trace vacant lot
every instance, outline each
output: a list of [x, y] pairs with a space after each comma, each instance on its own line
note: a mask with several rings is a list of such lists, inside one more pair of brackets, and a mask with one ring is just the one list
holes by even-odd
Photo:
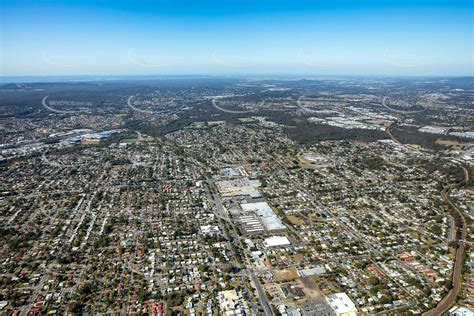
[[296, 269], [294, 268], [290, 268], [286, 269], [280, 270], [275, 270], [274, 272], [275, 280], [279, 282], [281, 282], [293, 280], [297, 279], [299, 277]]
[[304, 220], [297, 216], [293, 215], [288, 215], [287, 218], [290, 222], [291, 224], [296, 225], [303, 225], [305, 224]]
[[444, 145], [445, 146], [455, 150], [459, 150], [462, 149], [463, 146], [464, 145], [456, 141], [441, 139], [437, 139], [436, 142], [436, 144]]
[[315, 283], [311, 277], [305, 277], [298, 280], [298, 281], [309, 298], [314, 299], [321, 298], [323, 294], [322, 293]]

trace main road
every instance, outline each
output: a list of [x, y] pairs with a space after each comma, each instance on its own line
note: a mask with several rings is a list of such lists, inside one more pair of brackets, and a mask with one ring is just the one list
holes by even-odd
[[[467, 231], [466, 221], [462, 212], [451, 200], [449, 194], [452, 188], [458, 187], [469, 181], [469, 171], [463, 166], [461, 166], [464, 172], [464, 180], [446, 185], [441, 192], [441, 196], [446, 203], [457, 213], [461, 221], [461, 227], [456, 227], [461, 229], [461, 235], [458, 242], [458, 248], [457, 246], [452, 279], [452, 288], [448, 293], [439, 303], [436, 307], [424, 313], [423, 316], [432, 316], [441, 315], [447, 311], [453, 304], [461, 289], [462, 283], [462, 276], [463, 260], [465, 249], [465, 243]], [[395, 138], [391, 132], [391, 130], [397, 123], [393, 123], [385, 130], [392, 139], [392, 140], [402, 145], [402, 143]]]
[[382, 106], [387, 109], [394, 112], [402, 114], [410, 114], [422, 112], [422, 110], [400, 110], [394, 109], [389, 106], [386, 103], [386, 99], [387, 101], [388, 97], [384, 97], [382, 100]]
[[[229, 234], [228, 236], [224, 229], [225, 236], [234, 243], [236, 247], [239, 247], [240, 238], [234, 228], [229, 217], [229, 215], [226, 211], [220, 196], [216, 193], [211, 192], [208, 188], [207, 192], [211, 201], [213, 202], [216, 207], [215, 216], [222, 219], [224, 224], [228, 224], [229, 230]], [[253, 282], [256, 288], [260, 304], [264, 310], [264, 314], [267, 316], [273, 316], [273, 312], [264, 290], [262, 288], [258, 278], [252, 269], [251, 265], [247, 263], [245, 269], [241, 269], [241, 275], [247, 275]], [[207, 178], [207, 184], [215, 189], [217, 188], [215, 184], [212, 179]], [[244, 255], [247, 262], [248, 260], [247, 255], [244, 250]], [[241, 265], [235, 260], [235, 265], [239, 267]], [[252, 307], [255, 311], [255, 305], [251, 301]], [[243, 282], [247, 292], [249, 288], [246, 288], [245, 282]]]
[[462, 182], [447, 185], [442, 191], [441, 194], [442, 198], [448, 203], [461, 219], [461, 234], [456, 254], [454, 268], [452, 278], [452, 288], [439, 304], [434, 308], [423, 314], [425, 316], [430, 316], [441, 315], [447, 311], [452, 306], [461, 289], [462, 283], [462, 276], [463, 260], [465, 249], [465, 242], [467, 230], [465, 219], [462, 212], [452, 201], [449, 196], [449, 194], [452, 188], [459, 186], [465, 183], [469, 180], [469, 173], [467, 169], [462, 166], [466, 178]]

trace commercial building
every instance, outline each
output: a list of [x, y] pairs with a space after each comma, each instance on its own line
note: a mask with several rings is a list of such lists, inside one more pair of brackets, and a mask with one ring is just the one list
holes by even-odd
[[313, 275], [318, 275], [326, 273], [326, 269], [322, 266], [317, 266], [319, 267], [309, 268], [311, 269], [298, 270], [298, 273], [300, 277], [312, 276]]
[[290, 245], [291, 243], [287, 237], [283, 236], [271, 236], [273, 237], [266, 238], [263, 243], [264, 243], [264, 246], [268, 248], [271, 247], [277, 247]]
[[241, 204], [242, 209], [247, 212], [254, 212], [261, 220], [267, 231], [273, 232], [278, 231], [282, 231], [286, 230], [286, 227], [272, 209], [266, 202], [256, 202], [254, 203], [249, 203]]
[[306, 302], [301, 307], [301, 312], [303, 316], [331, 316], [336, 315], [336, 314], [331, 307], [324, 298]]
[[236, 221], [239, 227], [241, 233], [245, 236], [249, 235], [262, 233], [264, 232], [264, 228], [263, 226], [255, 214], [246, 214], [244, 215], [239, 215], [236, 217]]
[[347, 316], [353, 316], [357, 315], [357, 309], [354, 303], [353, 302], [346, 293], [336, 293], [327, 296], [327, 301], [328, 303], [336, 314], [338, 316], [342, 315]]
[[243, 196], [249, 196], [252, 198], [256, 198], [261, 197], [261, 193], [256, 189], [260, 186], [260, 182], [257, 180], [251, 180], [245, 177], [244, 178], [240, 178], [229, 180], [225, 180], [216, 182], [216, 185], [222, 197], [227, 198]]

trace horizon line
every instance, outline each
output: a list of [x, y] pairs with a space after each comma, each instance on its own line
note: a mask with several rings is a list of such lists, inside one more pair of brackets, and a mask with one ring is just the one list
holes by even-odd
[[258, 76], [273, 77], [283, 76], [292, 77], [300, 77], [304, 79], [306, 77], [355, 77], [404, 78], [474, 78], [474, 74], [397, 74], [389, 73], [385, 74], [363, 73], [332, 74], [328, 73], [292, 73], [288, 72], [276, 73], [263, 73], [178, 73], [148, 74], [57, 74], [37, 75], [33, 74], [17, 75], [6, 75], [0, 74], [0, 80], [5, 79], [12, 78], [83, 78], [87, 77], [106, 78], [114, 78], [112, 77], [122, 78], [129, 77], [127, 78], [160, 77], [237, 77], [241, 78], [246, 77], [260, 77]]

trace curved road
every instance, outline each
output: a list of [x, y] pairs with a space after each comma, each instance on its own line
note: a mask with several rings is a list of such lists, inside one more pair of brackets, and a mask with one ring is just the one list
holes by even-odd
[[[467, 227], [465, 219], [462, 212], [452, 201], [449, 196], [451, 189], [460, 186], [469, 181], [469, 171], [463, 166], [461, 166], [465, 175], [465, 179], [460, 182], [446, 185], [441, 192], [441, 196], [459, 216], [462, 222], [461, 235], [456, 253], [452, 279], [452, 288], [444, 298], [440, 301], [436, 307], [424, 313], [423, 316], [432, 316], [441, 315], [447, 311], [453, 304], [461, 289], [462, 283], [462, 279], [463, 257], [465, 249], [465, 242], [467, 231]], [[402, 144], [391, 134], [391, 128], [397, 124], [393, 122], [386, 130], [392, 140], [400, 144]]]
[[78, 111], [70, 110], [69, 111], [63, 110], [58, 110], [53, 108], [46, 103], [46, 101], [49, 96], [47, 95], [42, 99], [42, 103], [43, 107], [44, 107], [48, 110], [56, 113], [65, 114], [71, 114], [76, 112]]
[[391, 132], [391, 130], [396, 124], [396, 122], [391, 124], [385, 129], [385, 131], [390, 137], [393, 141], [399, 144], [403, 145], [402, 143], [395, 138]]
[[302, 110], [310, 113], [315, 113], [316, 111], [316, 110], [309, 108], [304, 107], [302, 104], [302, 99], [304, 96], [305, 95], [301, 95], [296, 102], [298, 107]]
[[134, 106], [131, 101], [134, 96], [129, 96], [129, 98], [127, 100], [127, 106], [129, 106], [132, 110], [143, 113], [148, 114], [154, 114], [154, 112], [153, 111], [140, 109]]
[[386, 99], [387, 101], [388, 97], [384, 97], [382, 101], [382, 106], [391, 111], [402, 114], [410, 114], [422, 112], [424, 110], [416, 110], [412, 111], [408, 110], [407, 111], [394, 109], [390, 107], [386, 104]]
[[462, 182], [447, 185], [442, 191], [441, 194], [442, 198], [456, 211], [461, 219], [462, 223], [461, 235], [456, 253], [455, 261], [452, 279], [452, 288], [439, 304], [435, 308], [430, 310], [423, 314], [425, 316], [430, 316], [441, 315], [451, 307], [461, 289], [462, 283], [462, 279], [463, 257], [465, 249], [465, 243], [467, 228], [465, 219], [461, 211], [451, 200], [449, 196], [449, 193], [452, 188], [457, 187], [465, 183], [469, 180], [469, 172], [465, 167], [461, 166], [463, 169], [465, 174], [465, 178]]
[[[255, 110], [233, 110], [225, 109], [219, 106], [216, 101], [217, 98], [213, 98], [211, 101], [212, 105], [217, 109], [221, 111], [229, 113], [236, 114], [246, 113], [255, 112]], [[262, 103], [260, 105], [261, 107], [264, 103], [264, 101], [263, 100]]]

